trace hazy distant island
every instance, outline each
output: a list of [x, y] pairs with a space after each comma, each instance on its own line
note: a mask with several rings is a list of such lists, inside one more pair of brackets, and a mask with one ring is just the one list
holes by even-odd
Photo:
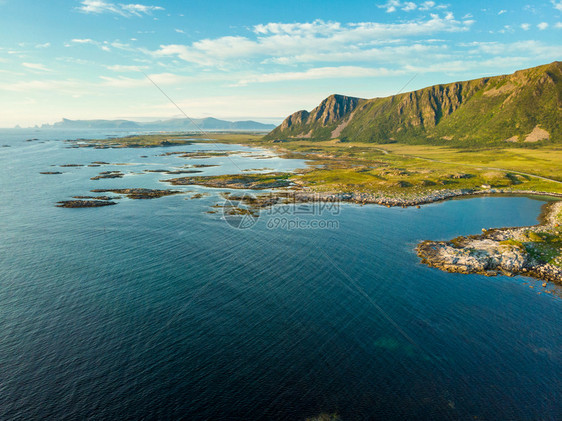
[[[229, 174], [217, 176], [187, 176], [161, 180], [172, 185], [198, 185], [217, 188], [242, 189], [273, 189], [273, 193], [262, 194], [243, 204], [253, 216], [261, 208], [291, 199], [304, 202], [312, 200], [343, 201], [362, 204], [373, 203], [388, 206], [413, 206], [460, 197], [493, 194], [517, 194], [562, 197], [562, 62], [519, 71], [514, 74], [434, 86], [385, 98], [363, 99], [337, 95], [330, 96], [312, 111], [299, 111], [286, 118], [283, 123], [264, 136], [254, 133], [213, 133], [212, 142], [250, 145], [272, 149], [282, 156], [307, 160], [308, 167], [295, 172], [273, 172], [254, 174]], [[526, 274], [547, 280], [562, 281], [560, 205], [555, 205], [548, 223], [532, 228], [490, 230], [479, 236], [443, 242], [423, 242], [417, 250], [424, 262], [445, 270], [469, 273], [492, 273]], [[201, 134], [131, 135], [123, 138], [72, 141], [73, 147], [117, 148], [122, 147], [150, 147], [188, 144], [196, 140]], [[183, 156], [188, 159], [192, 156], [186, 152]]]
[[199, 119], [178, 118], [145, 122], [126, 120], [72, 120], [64, 118], [59, 122], [52, 124], [43, 124], [40, 129], [69, 129], [76, 130], [93, 129], [136, 130], [159, 131], [193, 131], [197, 130], [222, 131], [259, 131], [268, 132], [276, 127], [272, 124], [266, 124], [250, 120], [244, 121], [228, 121], [210, 117]]

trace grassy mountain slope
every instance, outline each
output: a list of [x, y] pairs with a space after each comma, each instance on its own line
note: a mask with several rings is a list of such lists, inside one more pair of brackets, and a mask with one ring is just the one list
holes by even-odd
[[550, 64], [519, 71], [513, 74], [434, 86], [385, 98], [376, 98], [368, 100], [338, 95], [332, 95], [311, 112], [300, 111], [288, 117], [284, 122], [268, 135], [266, 139], [301, 139], [324, 140], [335, 138], [350, 141], [385, 143], [391, 142], [412, 143], [430, 143], [444, 145], [467, 146], [491, 144], [504, 144], [508, 142], [526, 144], [562, 143], [562, 62], [555, 62]]

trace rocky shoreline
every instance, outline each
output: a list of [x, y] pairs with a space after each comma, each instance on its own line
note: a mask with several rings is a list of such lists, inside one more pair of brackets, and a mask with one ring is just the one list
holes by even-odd
[[543, 220], [539, 226], [483, 230], [483, 234], [465, 237], [459, 237], [449, 241], [425, 241], [419, 244], [416, 249], [418, 255], [424, 264], [449, 272], [494, 276], [500, 274], [511, 276], [520, 275], [529, 276], [546, 281], [550, 281], [562, 284], [562, 258], [560, 248], [562, 244], [562, 202], [556, 202], [547, 205]]
[[547, 196], [551, 197], [562, 198], [562, 194], [558, 193], [531, 191], [523, 191], [503, 189], [484, 189], [480, 190], [464, 189], [444, 189], [420, 194], [399, 196], [390, 196], [384, 193], [371, 193], [351, 192], [347, 193], [319, 192], [307, 190], [296, 190], [291, 193], [296, 201], [308, 202], [313, 201], [320, 201], [333, 202], [337, 201], [361, 204], [376, 204], [391, 207], [409, 207], [438, 202], [461, 197], [496, 195], [520, 195]]

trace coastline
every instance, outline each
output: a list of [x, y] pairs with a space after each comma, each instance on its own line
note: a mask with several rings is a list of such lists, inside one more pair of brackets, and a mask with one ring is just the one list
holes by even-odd
[[[539, 224], [531, 227], [501, 228], [488, 230], [479, 235], [459, 237], [449, 241], [422, 241], [415, 249], [423, 264], [449, 272], [481, 274], [489, 276], [501, 274], [511, 276], [522, 275], [562, 284], [562, 235], [559, 227], [562, 223], [562, 195], [557, 188], [547, 191], [541, 189], [547, 184], [530, 182], [531, 178], [506, 173], [492, 185], [483, 184], [479, 178], [481, 174], [462, 173], [456, 168], [447, 167], [429, 171], [436, 171], [437, 182], [425, 183], [428, 172], [416, 165], [408, 166], [401, 162], [368, 161], [373, 158], [358, 157], [357, 153], [346, 160], [340, 156], [319, 154], [317, 150], [310, 155], [305, 154], [309, 167], [301, 171], [182, 177], [159, 181], [174, 185], [194, 185], [222, 189], [263, 191], [252, 198], [231, 196], [242, 204], [242, 211], [252, 215], [260, 210], [280, 203], [331, 202], [342, 202], [362, 205], [373, 204], [389, 207], [410, 207], [456, 199], [487, 196], [531, 196], [550, 197], [557, 201], [546, 206], [547, 211]], [[90, 147], [106, 146], [111, 141], [111, 147], [143, 147], [180, 145], [161, 135], [142, 136], [142, 145], [138, 137], [87, 142]], [[216, 143], [237, 144], [272, 151], [282, 158], [304, 157], [276, 144], [265, 143], [237, 135], [234, 139], [227, 137], [215, 139]], [[374, 171], [373, 178], [383, 179], [388, 175], [391, 179], [378, 188], [376, 183], [355, 182], [354, 176], [360, 177], [367, 171]], [[350, 178], [347, 182], [333, 182], [330, 176]], [[412, 176], [420, 178], [420, 173], [424, 179], [408, 182]], [[195, 139], [182, 138], [184, 142], [191, 144]], [[369, 162], [377, 164], [367, 168]], [[192, 157], [186, 153], [185, 158]], [[455, 184], [459, 187], [451, 188]]]
[[[423, 264], [452, 273], [477, 274], [492, 276], [501, 274], [509, 276], [521, 275], [562, 284], [562, 260], [559, 254], [562, 228], [562, 201], [546, 204], [545, 211], [541, 215], [539, 224], [533, 226], [523, 227], [502, 228], [483, 230], [483, 234], [458, 237], [449, 241], [424, 241], [418, 244], [416, 251]], [[558, 255], [553, 254], [557, 249]]]
[[382, 193], [317, 192], [312, 190], [300, 189], [291, 192], [296, 201], [306, 202], [315, 201], [324, 201], [328, 202], [339, 201], [360, 204], [373, 204], [390, 207], [409, 207], [416, 206], [461, 198], [468, 198], [474, 196], [544, 196], [562, 199], [562, 193], [558, 193], [535, 191], [530, 190], [518, 191], [499, 189], [495, 189], [473, 190], [469, 189], [449, 190], [448, 189], [432, 191], [425, 194], [416, 194], [399, 196], [389, 195]]

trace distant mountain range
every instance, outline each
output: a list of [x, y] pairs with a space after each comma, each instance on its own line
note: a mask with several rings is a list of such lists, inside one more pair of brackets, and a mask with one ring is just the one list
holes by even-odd
[[353, 141], [383, 143], [395, 142], [410, 143], [430, 143], [444, 145], [473, 145], [521, 143], [531, 144], [562, 143], [562, 62], [554, 62], [546, 65], [519, 71], [513, 74], [433, 86], [416, 91], [383, 98], [366, 99], [337, 95], [330, 96], [311, 112], [301, 110], [287, 117], [282, 124], [265, 137], [269, 140], [290, 140], [305, 139], [318, 140], [339, 139], [343, 141]]
[[254, 121], [229, 121], [213, 118], [193, 119], [196, 125], [186, 118], [182, 118], [163, 120], [148, 122], [138, 122], [127, 120], [71, 120], [63, 118], [62, 120], [51, 125], [45, 124], [40, 127], [43, 128], [70, 129], [92, 129], [155, 130], [195, 131], [199, 128], [204, 130], [247, 131], [270, 131], [276, 127], [272, 124], [265, 124]]

